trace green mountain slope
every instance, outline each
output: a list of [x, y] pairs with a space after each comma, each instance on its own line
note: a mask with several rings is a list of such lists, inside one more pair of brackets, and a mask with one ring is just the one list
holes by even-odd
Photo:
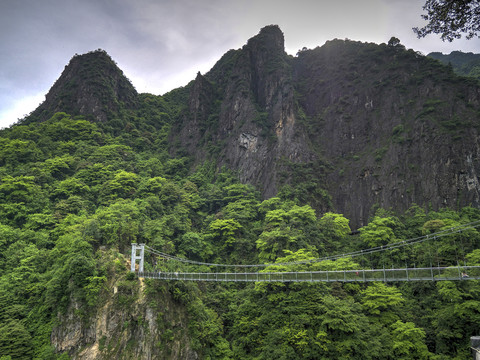
[[447, 65], [450, 64], [455, 72], [460, 75], [465, 76], [471, 77], [476, 79], [480, 79], [480, 54], [465, 53], [458, 51], [454, 51], [449, 54], [443, 54], [438, 52], [434, 52], [427, 55], [427, 56], [438, 60]]
[[[200, 283], [139, 279], [129, 271], [130, 244], [142, 242], [159, 251], [201, 262], [233, 264], [282, 263], [300, 261], [390, 244], [480, 220], [480, 212], [475, 206], [477, 160], [478, 86], [457, 76], [437, 62], [398, 47], [334, 40], [317, 49], [301, 51], [294, 59], [283, 52], [283, 35], [277, 27], [267, 27], [241, 49], [229, 51], [208, 74], [200, 74], [189, 84], [162, 96], [137, 94], [111, 59], [102, 50], [74, 57], [37, 111], [20, 123], [0, 132], [0, 359], [328, 359], [351, 358], [374, 359], [440, 359], [469, 357], [469, 337], [479, 334], [478, 280], [404, 283], [286, 283], [282, 284]], [[319, 263], [324, 270], [414, 267], [480, 265], [480, 233], [471, 225], [467, 231], [439, 238], [428, 247], [419, 246], [385, 255]], [[148, 271], [182, 271], [174, 263], [147, 256]], [[283, 270], [312, 270], [310, 264], [300, 264]]]

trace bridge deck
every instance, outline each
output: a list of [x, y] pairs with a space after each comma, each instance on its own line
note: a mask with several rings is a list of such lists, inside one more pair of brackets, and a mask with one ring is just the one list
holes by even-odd
[[405, 269], [382, 269], [327, 271], [295, 272], [261, 272], [205, 273], [167, 272], [137, 272], [138, 277], [168, 280], [193, 281], [218, 281], [241, 282], [358, 282], [381, 281], [387, 282], [404, 281], [415, 281], [476, 280], [480, 279], [480, 266], [460, 266], [458, 267], [407, 268]]

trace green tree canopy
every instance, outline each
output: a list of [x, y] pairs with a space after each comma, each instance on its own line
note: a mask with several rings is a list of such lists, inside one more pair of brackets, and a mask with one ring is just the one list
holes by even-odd
[[428, 21], [427, 25], [421, 28], [416, 27], [412, 28], [419, 38], [424, 37], [431, 33], [440, 34], [442, 40], [452, 41], [461, 37], [465, 33], [467, 40], [477, 36], [480, 30], [479, 14], [480, 10], [480, 2], [476, 0], [427, 0], [423, 8], [427, 13], [422, 15], [423, 19]]

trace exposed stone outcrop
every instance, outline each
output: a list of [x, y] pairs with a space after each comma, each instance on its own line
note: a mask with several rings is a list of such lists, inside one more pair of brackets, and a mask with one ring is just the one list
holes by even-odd
[[91, 116], [93, 120], [103, 122], [107, 120], [109, 115], [116, 114], [123, 108], [134, 108], [137, 100], [137, 93], [134, 87], [106, 52], [102, 50], [98, 50], [81, 55], [75, 55], [47, 94], [45, 101], [30, 115], [29, 120], [44, 121], [48, 119], [57, 112], [64, 112], [74, 115]]
[[[478, 147], [479, 88], [477, 84], [465, 82], [452, 73], [451, 69], [402, 46], [367, 44], [345, 40], [334, 40], [315, 50], [302, 50], [295, 59], [285, 54], [283, 34], [277, 26], [266, 26], [241, 49], [228, 52], [205, 77], [211, 86], [206, 87], [208, 94], [217, 93], [220, 110], [216, 109], [213, 124], [208, 124], [198, 138], [179, 136], [183, 145], [196, 144], [208, 143], [214, 144], [216, 152], [212, 153], [219, 165], [227, 165], [238, 171], [242, 181], [256, 184], [266, 197], [273, 196], [283, 184], [288, 183], [295, 187], [301, 180], [327, 191], [331, 200], [313, 201], [321, 212], [328, 209], [343, 213], [350, 219], [354, 228], [365, 224], [376, 208], [381, 207], [403, 211], [415, 203], [426, 208], [454, 207], [469, 205], [479, 206], [478, 173], [480, 169]], [[323, 164], [310, 171], [309, 179], [302, 179], [292, 173], [293, 164]], [[195, 116], [186, 116], [179, 129], [192, 129], [195, 125]], [[199, 162], [210, 155], [196, 148], [192, 153]], [[197, 99], [201, 98], [197, 79], [192, 91]], [[206, 96], [204, 109], [215, 100]]]
[[349, 217], [355, 227], [364, 225], [376, 207], [403, 211], [415, 203], [423, 207], [437, 209], [446, 206], [453, 208], [469, 205], [480, 206], [477, 179], [480, 170], [478, 126], [478, 108], [480, 93], [478, 86], [461, 81], [448, 68], [411, 51], [394, 49], [387, 46], [335, 40], [317, 49], [300, 53], [295, 66], [296, 73], [295, 82], [301, 95], [299, 101], [314, 131], [308, 135], [315, 147], [319, 149], [334, 170], [328, 173], [327, 188], [332, 197], [334, 208]]
[[51, 341], [57, 352], [68, 352], [73, 359], [91, 360], [122, 359], [137, 359], [142, 360], [165, 359], [176, 359], [197, 360], [200, 356], [191, 349], [187, 327], [188, 321], [186, 310], [173, 300], [167, 291], [161, 299], [155, 299], [156, 308], [151, 307], [153, 303], [146, 298], [143, 279], [131, 280], [127, 283], [117, 277], [113, 277], [102, 293], [102, 301], [98, 307], [87, 309], [85, 304], [79, 302], [72, 298], [66, 312], [58, 314], [58, 325], [52, 330]]
[[[228, 52], [205, 77], [211, 81], [210, 85], [206, 84], [204, 79], [197, 77], [191, 89], [189, 113], [185, 115], [180, 131], [182, 144], [189, 149], [197, 149], [192, 152], [200, 162], [209, 154], [198, 151], [198, 144], [215, 144], [218, 152], [213, 154], [218, 160], [219, 166], [226, 165], [238, 170], [241, 180], [258, 185], [266, 198], [275, 195], [278, 183], [279, 159], [284, 158], [294, 162], [307, 161], [310, 157], [304, 136], [296, 132], [296, 120], [294, 92], [290, 67], [290, 57], [285, 53], [283, 33], [277, 26], [266, 26], [240, 50]], [[208, 124], [203, 132], [196, 130], [199, 126], [198, 109], [212, 109], [212, 83], [216, 84], [217, 99], [221, 99], [211, 116], [212, 123]], [[197, 138], [189, 135], [195, 132], [201, 135]], [[203, 114], [201, 118], [205, 119], [208, 115]], [[198, 91], [205, 91], [202, 96]]]
[[[479, 170], [480, 88], [477, 82], [456, 76], [450, 68], [400, 45], [370, 44], [344, 40], [333, 40], [313, 50], [303, 49], [294, 57], [285, 54], [283, 33], [277, 26], [271, 25], [264, 28], [241, 49], [228, 51], [206, 75], [199, 74], [174, 101], [176, 109], [183, 109], [178, 116], [176, 112], [170, 134], [171, 152], [192, 155], [194, 166], [207, 159], [214, 160], [219, 168], [224, 165], [237, 171], [241, 181], [256, 185], [265, 197], [273, 196], [286, 184], [303, 193], [291, 195], [311, 202], [320, 212], [331, 210], [342, 213], [350, 219], [353, 228], [364, 225], [378, 207], [403, 211], [415, 203], [426, 208], [480, 206]], [[46, 120], [57, 111], [85, 115], [96, 122], [122, 115], [122, 109], [134, 109], [137, 104], [137, 93], [109, 56], [101, 50], [73, 58], [47, 96], [46, 100], [26, 121]]]

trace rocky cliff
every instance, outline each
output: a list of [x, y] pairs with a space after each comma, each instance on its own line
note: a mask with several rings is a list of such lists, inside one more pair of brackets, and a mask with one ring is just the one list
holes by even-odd
[[97, 50], [81, 55], [75, 55], [47, 94], [44, 102], [29, 117], [38, 121], [44, 121], [50, 118], [55, 112], [66, 112], [70, 114], [90, 116], [95, 121], [103, 122], [115, 115], [122, 109], [135, 107], [137, 100], [137, 92], [133, 86], [109, 55], [104, 50]]
[[[426, 209], [459, 208], [469, 204], [480, 208], [480, 89], [477, 80], [456, 76], [451, 67], [403, 47], [397, 40], [381, 45], [334, 39], [315, 49], [302, 49], [295, 57], [285, 54], [283, 32], [276, 26], [267, 26], [240, 49], [228, 51], [207, 74], [199, 74], [187, 85], [162, 96], [138, 94], [111, 58], [103, 50], [74, 56], [48, 94], [44, 103], [22, 122], [0, 132], [0, 356], [22, 359], [221, 359], [255, 357], [324, 358], [393, 358], [397, 357], [428, 358], [431, 350], [439, 358], [465, 358], [465, 342], [478, 328], [478, 285], [461, 282], [454, 300], [442, 287], [409, 288], [343, 287], [338, 283], [310, 285], [166, 281], [136, 278], [125, 257], [132, 242], [146, 243], [152, 251], [144, 258], [147, 271], [189, 272], [193, 267], [173, 260], [172, 255], [201, 263], [248, 264], [273, 261], [303, 263], [300, 269], [310, 269], [309, 259], [384, 245], [457, 225], [478, 223], [480, 212], [467, 208], [457, 212], [415, 211], [415, 216], [376, 219], [356, 237], [348, 236], [381, 207], [400, 213], [416, 203]], [[463, 261], [465, 265], [479, 265], [478, 233], [470, 227], [463, 237], [452, 236], [431, 244], [442, 249], [436, 255], [445, 267]], [[388, 266], [430, 266], [436, 262], [416, 248], [387, 256], [343, 262], [318, 264], [323, 269], [378, 268]], [[373, 294], [385, 294], [395, 300], [382, 321], [368, 304]], [[419, 340], [404, 353], [387, 345], [403, 339], [406, 330]], [[330, 327], [337, 318], [339, 308], [350, 324]], [[231, 169], [246, 183], [256, 184], [258, 191], [238, 183]], [[326, 210], [343, 213], [347, 219], [334, 214], [323, 216]], [[381, 339], [371, 350], [372, 338]], [[199, 271], [213, 271], [205, 264]]]
[[[188, 155], [195, 166], [209, 160], [237, 171], [242, 182], [255, 184], [266, 198], [278, 194], [310, 203], [321, 213], [327, 210], [339, 212], [351, 219], [353, 228], [362, 226], [378, 207], [402, 211], [415, 203], [425, 208], [456, 207], [468, 205], [480, 206], [479, 159], [480, 89], [477, 81], [455, 75], [451, 68], [394, 42], [379, 45], [336, 39], [314, 49], [303, 49], [295, 57], [285, 54], [283, 33], [277, 26], [271, 25], [264, 28], [242, 48], [228, 51], [207, 74], [200, 74], [186, 87], [159, 98], [166, 107], [159, 110], [165, 115], [170, 105], [171, 130], [168, 139], [173, 154]], [[126, 110], [140, 116], [154, 112], [150, 107], [146, 112], [135, 90], [110, 58], [101, 51], [74, 57], [46, 97], [46, 101], [25, 121], [44, 120], [56, 111], [85, 115], [94, 121], [108, 122]], [[158, 120], [150, 120], [153, 127], [157, 126]], [[126, 129], [136, 125], [131, 120]]]
[[[191, 320], [184, 304], [171, 295], [171, 284], [157, 283], [145, 284], [145, 280], [137, 278], [131, 273], [125, 273], [126, 267], [117, 261], [115, 269], [110, 269], [108, 280], [104, 285], [94, 306], [89, 306], [82, 301], [78, 301], [74, 296], [70, 299], [68, 309], [58, 313], [57, 322], [51, 335], [51, 342], [57, 352], [66, 352], [74, 359], [92, 360], [115, 359], [177, 359], [194, 360], [199, 358], [199, 353], [191, 348], [191, 335], [188, 330]], [[102, 260], [106, 259], [111, 255], [102, 252]]]
[[[295, 58], [284, 53], [284, 36], [277, 26], [267, 26], [241, 49], [228, 52], [206, 76], [199, 75], [191, 87], [189, 107], [178, 126], [179, 140], [199, 162], [209, 156], [216, 158], [219, 165], [226, 165], [238, 171], [242, 180], [259, 186], [265, 197], [274, 196], [280, 189], [302, 200], [308, 200], [321, 211], [329, 209], [343, 213], [351, 219], [354, 227], [362, 226], [377, 207], [405, 210], [413, 204], [434, 208], [479, 205], [478, 163], [479, 88], [477, 82], [458, 77], [448, 67], [397, 44], [367, 44], [345, 40], [333, 40], [316, 49], [300, 51]], [[205, 154], [209, 144], [214, 146], [210, 154]]]
[[453, 207], [469, 205], [479, 206], [478, 167], [479, 144], [478, 140], [480, 92], [476, 82], [460, 78], [454, 75], [449, 68], [416, 53], [394, 46], [367, 44], [336, 40], [316, 49], [300, 53], [295, 62], [295, 82], [299, 95], [299, 103], [305, 114], [311, 142], [332, 167], [327, 176], [327, 188], [332, 197], [334, 208], [348, 214], [357, 226], [365, 224], [368, 217], [376, 207], [404, 210], [415, 203], [436, 209], [444, 206]]
[[[263, 29], [258, 36], [252, 38], [242, 49], [229, 51], [206, 76], [198, 75], [190, 90], [189, 110], [184, 113], [178, 128], [180, 142], [200, 161], [209, 155], [217, 159], [219, 165], [226, 165], [237, 170], [242, 181], [259, 185], [266, 198], [275, 195], [281, 182], [279, 177], [284, 165], [283, 160], [295, 163], [305, 163], [312, 160], [312, 152], [308, 149], [305, 131], [297, 132], [301, 126], [297, 124], [296, 103], [292, 78], [291, 59], [284, 51], [284, 39], [279, 27], [270, 26]], [[212, 150], [208, 153], [195, 151], [200, 148]]]

